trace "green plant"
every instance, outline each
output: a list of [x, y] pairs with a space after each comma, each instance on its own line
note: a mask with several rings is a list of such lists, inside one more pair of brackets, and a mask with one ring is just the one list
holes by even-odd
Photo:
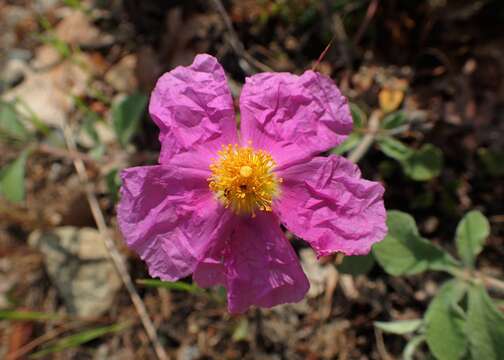
[[490, 233], [489, 222], [480, 211], [472, 211], [465, 215], [458, 225], [455, 238], [455, 243], [460, 260], [456, 259], [443, 249], [420, 235], [413, 218], [408, 214], [398, 211], [388, 211], [388, 221], [389, 232], [384, 241], [374, 246], [373, 253], [377, 261], [389, 275], [398, 276], [419, 274], [428, 270], [446, 272], [453, 277], [443, 284], [430, 303], [422, 319], [375, 323], [376, 327], [386, 332], [403, 335], [412, 334], [403, 354], [405, 359], [412, 359], [416, 349], [425, 341], [435, 358], [443, 360], [462, 359], [476, 359], [495, 360], [504, 358], [504, 317], [488, 294], [485, 286], [490, 285], [504, 291], [504, 283], [499, 280], [490, 278], [475, 269], [476, 258], [483, 248], [486, 239]]

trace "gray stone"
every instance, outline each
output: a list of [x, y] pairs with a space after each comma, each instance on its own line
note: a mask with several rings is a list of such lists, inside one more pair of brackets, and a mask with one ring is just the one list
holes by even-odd
[[97, 230], [90, 228], [60, 227], [47, 232], [36, 231], [30, 235], [29, 244], [40, 250], [44, 256], [44, 262], [47, 272], [62, 298], [69, 313], [81, 316], [99, 316], [107, 311], [113, 303], [115, 295], [121, 286], [121, 281], [112, 263], [108, 257], [108, 253]]

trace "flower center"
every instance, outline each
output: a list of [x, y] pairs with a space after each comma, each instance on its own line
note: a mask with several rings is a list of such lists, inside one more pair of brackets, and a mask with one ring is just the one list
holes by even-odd
[[277, 196], [279, 191], [278, 184], [282, 181], [271, 171], [276, 164], [270, 154], [262, 150], [254, 150], [251, 146], [244, 147], [229, 144], [218, 151], [218, 158], [212, 160], [210, 167], [212, 174], [208, 179], [210, 188], [217, 196], [226, 208], [231, 208], [236, 214], [251, 214], [254, 218], [256, 210], [265, 211], [270, 212], [273, 198]]

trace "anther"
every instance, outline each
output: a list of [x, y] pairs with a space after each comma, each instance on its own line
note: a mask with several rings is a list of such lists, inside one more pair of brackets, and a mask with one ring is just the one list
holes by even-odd
[[252, 175], [253, 170], [252, 169], [250, 166], [242, 166], [240, 169], [240, 174], [241, 176], [246, 178]]

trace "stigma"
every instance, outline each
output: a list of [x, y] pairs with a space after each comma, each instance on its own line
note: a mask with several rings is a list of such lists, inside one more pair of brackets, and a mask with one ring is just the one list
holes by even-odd
[[267, 152], [263, 150], [256, 150], [249, 146], [242, 147], [236, 144], [230, 145], [223, 145], [221, 150], [217, 152], [218, 158], [212, 160], [210, 167], [212, 174], [208, 179], [210, 188], [225, 207], [240, 215], [248, 215], [255, 216], [256, 211], [272, 212], [272, 200], [278, 196], [281, 179], [277, 177], [273, 171], [276, 164], [271, 155]]

